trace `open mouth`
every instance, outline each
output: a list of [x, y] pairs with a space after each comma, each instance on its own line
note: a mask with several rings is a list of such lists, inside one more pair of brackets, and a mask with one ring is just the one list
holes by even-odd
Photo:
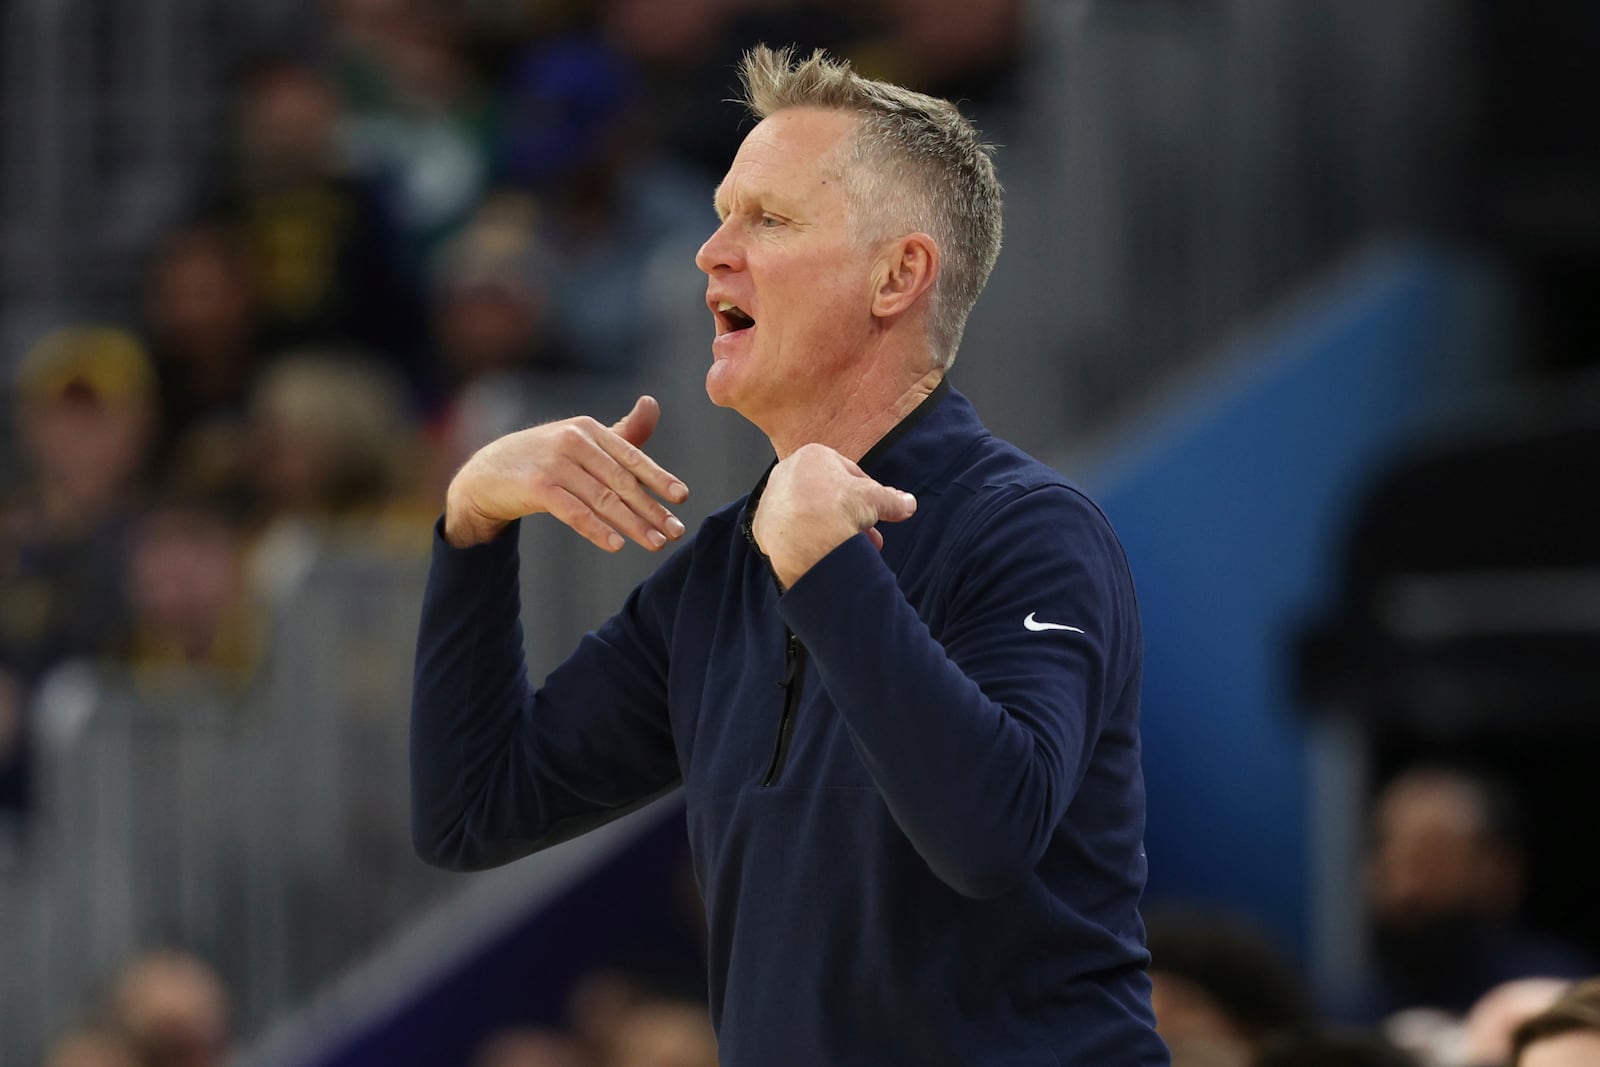
[[723, 333], [738, 332], [752, 327], [756, 324], [754, 318], [736, 305], [728, 301], [720, 301], [716, 308], [716, 316]]

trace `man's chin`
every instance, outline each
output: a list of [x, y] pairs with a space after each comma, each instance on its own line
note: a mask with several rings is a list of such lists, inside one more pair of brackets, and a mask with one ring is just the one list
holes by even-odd
[[705, 387], [708, 397], [715, 406], [726, 408], [735, 408], [737, 395], [734, 370], [729, 360], [717, 360], [711, 364], [706, 374]]

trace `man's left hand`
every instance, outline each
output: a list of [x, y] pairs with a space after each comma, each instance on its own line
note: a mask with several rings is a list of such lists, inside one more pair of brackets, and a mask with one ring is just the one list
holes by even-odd
[[880, 550], [884, 541], [875, 524], [907, 520], [917, 509], [913, 495], [878, 483], [864, 473], [856, 463], [823, 444], [808, 444], [777, 464], [768, 479], [753, 524], [754, 537], [786, 590], [817, 562], [849, 538], [864, 532]]

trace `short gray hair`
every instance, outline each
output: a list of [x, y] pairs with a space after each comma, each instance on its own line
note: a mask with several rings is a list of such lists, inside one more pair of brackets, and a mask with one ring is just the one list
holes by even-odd
[[946, 368], [954, 361], [969, 313], [987, 281], [999, 253], [1002, 236], [1002, 192], [992, 161], [993, 146], [983, 143], [976, 128], [948, 101], [858, 75], [847, 62], [833, 59], [820, 49], [802, 61], [788, 48], [776, 50], [760, 44], [745, 53], [740, 66], [744, 103], [758, 120], [787, 108], [808, 107], [859, 113], [860, 122], [842, 157], [853, 226], [878, 228], [871, 239], [919, 230], [929, 233], [940, 250], [943, 265], [933, 287], [929, 342], [937, 365]]

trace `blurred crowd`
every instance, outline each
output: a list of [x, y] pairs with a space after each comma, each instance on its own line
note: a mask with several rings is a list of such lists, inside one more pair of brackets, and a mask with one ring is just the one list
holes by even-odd
[[[314, 31], [226, 57], [225, 118], [193, 164], [182, 209], [158, 223], [132, 270], [124, 293], [84, 293], [83, 315], [32, 338], [0, 363], [13, 369], [0, 400], [0, 876], [28, 862], [41, 790], [34, 773], [47, 683], [63, 664], [91, 661], [166, 695], [196, 683], [242, 697], [270, 666], [276, 614], [328, 547], [420, 559], [452, 470], [555, 379], [632, 376], [653, 358], [641, 299], [657, 254], [682, 252], [678, 271], [693, 272], [692, 249], [714, 226], [710, 195], [749, 124], [734, 96], [738, 56], [754, 41], [828, 48], [862, 68], [1003, 115], [1012, 98], [1021, 45], [1019, 0], [596, 0], [454, 4], [433, 0], [325, 0]], [[53, 1067], [202, 1067], [227, 1060], [237, 1020], [214, 962], [166, 950], [132, 960], [82, 1026], [59, 1036], [47, 1059]], [[509, 1032], [484, 1045], [480, 1063], [631, 1067], [715, 1063], [705, 1010], [612, 981], [576, 999], [570, 1033]]]
[[710, 232], [709, 196], [746, 127], [732, 96], [738, 54], [757, 39], [832, 49], [871, 71], [1000, 111], [1011, 94], [1019, 45], [1017, 0], [815, 2], [614, 0], [458, 5], [425, 0], [328, 0], [320, 34], [235, 56], [229, 126], [194, 167], [188, 207], [151, 243], [129, 316], [67, 324], [38, 339], [18, 362], [0, 435], [0, 815], [27, 807], [32, 695], [53, 667], [73, 657], [113, 658], [146, 677], [199, 667], [243, 687], [263, 658], [267, 613], [325, 538], [355, 539], [381, 550], [421, 551], [449, 474], [545, 376], [630, 374], [651, 357], [639, 300], [655, 252]]
[[[319, 547], [338, 542], [405, 556], [422, 554], [449, 475], [497, 423], [495, 414], [551, 377], [631, 375], [651, 360], [647, 324], [637, 312], [654, 257], [710, 231], [710, 194], [746, 127], [733, 95], [737, 55], [754, 40], [828, 48], [876, 75], [961, 100], [987, 131], [1003, 130], [1024, 52], [1020, 0], [588, 0], [452, 4], [430, 0], [327, 0], [322, 33], [236, 58], [228, 125], [195, 166], [189, 206], [151, 243], [126, 315], [95, 314], [37, 337], [20, 358], [0, 415], [0, 860], [7, 826], [25, 826], [36, 693], [55, 667], [81, 657], [121, 663], [147, 686], [196, 672], [241, 692], [266, 660], [273, 608], [304, 576]], [[1370, 810], [1364, 876], [1368, 974], [1356, 990], [1313, 990], [1291, 956], [1243, 918], [1157, 911], [1149, 924], [1158, 1021], [1180, 1067], [1371, 1065], [1559, 1067], [1600, 1061], [1600, 992], [1586, 951], [1526, 926], [1525, 830], [1514, 791], [1470, 768], [1416, 765], [1389, 776]], [[202, 959], [164, 950], [133, 959], [82, 1023], [52, 1044], [47, 1067], [210, 1067], [230, 1057], [235, 1033], [225, 984]], [[711, 1067], [717, 1053], [704, 1006], [655, 993], [623, 975], [595, 974], [572, 992], [563, 1028], [511, 1028], [482, 1042], [473, 1067]]]
[[1472, 767], [1420, 763], [1398, 772], [1378, 793], [1369, 812], [1362, 880], [1369, 966], [1357, 986], [1338, 990], [1315, 989], [1279, 945], [1247, 919], [1198, 911], [1154, 911], [1149, 922], [1157, 1025], [1173, 1049], [1175, 1067], [1335, 1067], [1504, 1067], [1525, 1062], [1513, 1058], [1519, 1028], [1580, 992], [1595, 1007], [1597, 983], [1582, 981], [1600, 970], [1582, 948], [1529, 927], [1522, 917], [1528, 864], [1516, 798], [1502, 783]]
[[222, 1067], [234, 1053], [230, 997], [219, 977], [205, 962], [189, 954], [172, 950], [155, 950], [131, 960], [115, 978], [99, 1004], [94, 1005], [83, 1022], [54, 1040], [45, 1058], [45, 1067]]
[[488, 1036], [479, 1046], [471, 1067], [717, 1067], [716, 1041], [705, 1004], [657, 993], [624, 973], [600, 971], [580, 981], [568, 1001], [565, 1028], [510, 1028]]
[[[1291, 954], [1250, 918], [1192, 907], [1152, 906], [1148, 919], [1153, 1001], [1159, 1031], [1172, 1049], [1174, 1067], [1577, 1067], [1599, 1061], [1600, 1020], [1600, 969], [1583, 948], [1530, 927], [1522, 918], [1526, 865], [1515, 798], [1495, 779], [1466, 766], [1419, 763], [1393, 776], [1372, 800], [1361, 872], [1369, 965], [1355, 987], [1333, 990], [1316, 986]], [[470, 1067], [715, 1067], [718, 1052], [708, 1013], [688, 962], [680, 974], [598, 968], [570, 987], [560, 1023], [552, 1024], [530, 1003], [525, 1019], [477, 1040]], [[192, 955], [164, 949], [131, 960], [81, 1025], [57, 1036], [45, 1067], [222, 1067], [232, 1054], [230, 995], [213, 969]], [[684, 894], [685, 916], [699, 905]]]
[[[231, 998], [218, 974], [204, 961], [188, 953], [163, 948], [136, 957], [117, 974], [100, 1003], [93, 1005], [84, 1021], [56, 1037], [47, 1052], [43, 1067], [225, 1067], [236, 1053]], [[511, 1027], [486, 1036], [472, 1056], [471, 1067], [716, 1067], [716, 1042], [704, 1004], [658, 993], [625, 974], [603, 971], [586, 978], [572, 991], [566, 1027]]]
[[[1600, 1058], [1600, 979], [1520, 978], [1500, 982], [1474, 998], [1463, 1015], [1443, 1013], [1424, 1023], [1417, 1008], [1390, 1017], [1381, 1028], [1329, 1027], [1320, 1022], [1305, 987], [1266, 938], [1244, 922], [1194, 912], [1161, 916], [1152, 924], [1153, 976], [1159, 1027], [1172, 1049], [1174, 1067], [1591, 1067]], [[56, 1037], [43, 1067], [225, 1067], [235, 1052], [229, 995], [218, 977], [203, 961], [182, 952], [158, 949], [130, 961], [83, 1023]], [[514, 1026], [493, 1032], [477, 1044], [469, 1067], [717, 1067], [716, 1041], [703, 1003], [660, 992], [622, 972], [598, 971], [579, 981], [567, 1001], [563, 1026]], [[1372, 876], [1379, 884], [1391, 877], [1379, 859]]]

